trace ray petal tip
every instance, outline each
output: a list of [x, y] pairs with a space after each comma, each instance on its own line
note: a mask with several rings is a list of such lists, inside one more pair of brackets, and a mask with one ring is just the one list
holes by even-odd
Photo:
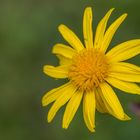
[[89, 6], [85, 8], [85, 11], [92, 11], [92, 7]]
[[132, 119], [127, 115], [125, 113], [124, 118], [124, 120], [128, 121]]
[[116, 9], [114, 8], [112, 8], [107, 12], [111, 13]]
[[50, 123], [51, 122], [53, 118], [48, 114], [47, 119], [48, 123]]
[[95, 132], [95, 129], [93, 129], [91, 130], [89, 131], [93, 133]]
[[60, 24], [58, 27], [58, 29], [59, 31], [63, 29], [65, 26], [64, 24]]
[[66, 130], [68, 127], [69, 126], [63, 123], [62, 126], [62, 128]]
[[43, 71], [46, 75], [48, 73], [48, 69], [54, 67], [49, 65], [44, 65], [43, 67]]
[[57, 46], [62, 45], [58, 43], [54, 45], [52, 49], [52, 53], [54, 54], [58, 54], [56, 53], [57, 47]]
[[116, 9], [114, 7], [110, 9], [110, 11], [114, 11]]
[[47, 98], [43, 97], [41, 103], [42, 107], [44, 107], [48, 105], [50, 103], [45, 99]]
[[43, 107], [46, 106], [44, 102], [44, 98], [42, 98], [41, 104]]
[[95, 131], [95, 126], [89, 129], [91, 133], [94, 133]]
[[121, 16], [123, 18], [121, 19], [125, 19], [128, 15], [129, 14], [125, 13]]
[[45, 72], [48, 66], [49, 65], [44, 65], [43, 68], [43, 72]]

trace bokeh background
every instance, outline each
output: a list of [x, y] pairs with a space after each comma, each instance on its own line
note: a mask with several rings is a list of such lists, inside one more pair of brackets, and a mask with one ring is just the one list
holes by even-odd
[[[0, 0], [0, 140], [67, 140], [93, 140], [124, 140], [131, 139], [135, 140], [140, 139], [140, 118], [135, 113], [131, 111], [130, 106], [131, 102], [140, 102], [140, 96], [127, 94], [116, 89], [117, 94], [121, 101], [125, 111], [132, 117], [132, 120], [127, 122], [122, 122], [115, 119], [112, 116], [96, 113], [96, 133], [90, 133], [85, 126], [82, 115], [82, 106], [78, 111], [68, 130], [62, 130], [61, 125], [62, 117], [65, 107], [60, 110], [52, 123], [48, 124], [46, 120], [47, 113], [50, 106], [43, 108], [41, 106], [41, 99], [45, 92], [64, 83], [66, 80], [55, 80], [43, 74], [42, 69], [43, 65], [48, 64], [57, 65], [57, 58], [50, 53], [53, 45], [58, 42], [65, 43], [64, 41], [58, 32], [57, 28], [59, 24], [64, 23], [76, 32], [82, 40], [82, 19], [84, 8], [87, 6], [93, 6], [94, 21], [93, 25], [94, 31], [97, 24], [103, 16], [110, 8], [115, 7], [116, 9], [110, 19], [109, 24], [125, 11], [129, 15], [125, 21], [120, 27], [114, 37], [110, 47], [127, 40], [136, 38], [140, 38], [140, 0]], [[140, 66], [140, 55], [128, 61]]]

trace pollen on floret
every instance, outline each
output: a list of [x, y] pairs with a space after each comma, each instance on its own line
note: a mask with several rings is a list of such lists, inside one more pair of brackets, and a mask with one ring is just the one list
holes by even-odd
[[85, 49], [81, 51], [74, 56], [72, 60], [72, 64], [68, 74], [69, 78], [75, 86], [82, 90], [91, 90], [96, 87], [98, 87], [100, 83], [104, 81], [108, 74], [108, 68], [109, 66], [105, 54], [97, 50], [92, 48], [93, 49]]

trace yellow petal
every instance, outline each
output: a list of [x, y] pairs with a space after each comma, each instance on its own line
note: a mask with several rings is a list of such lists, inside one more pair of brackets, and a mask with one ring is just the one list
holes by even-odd
[[92, 132], [95, 132], [94, 127], [95, 129], [95, 95], [94, 91], [89, 91], [91, 92], [86, 91], [88, 92], [84, 93], [83, 102], [83, 112], [84, 120], [88, 129]]
[[79, 91], [77, 91], [72, 97], [68, 103], [66, 107], [66, 109], [64, 113], [63, 119], [63, 123], [62, 127], [66, 129], [67, 129], [75, 114], [80, 104], [83, 94], [83, 92]]
[[85, 44], [86, 48], [92, 48], [93, 46], [93, 38], [92, 23], [92, 8], [91, 7], [87, 7], [85, 10], [83, 20], [83, 32]]
[[72, 61], [72, 60], [61, 55], [55, 55], [58, 57], [59, 61], [59, 65], [71, 65]]
[[110, 77], [106, 78], [106, 81], [113, 86], [119, 89], [128, 93], [135, 94], [140, 94], [140, 87], [134, 83], [133, 83], [122, 81], [118, 79]]
[[107, 108], [110, 113], [111, 114], [117, 118], [121, 120], [129, 119], [127, 118], [126, 118], [125, 114], [121, 105], [115, 93], [111, 87], [106, 83], [105, 82], [100, 85], [102, 97]]
[[58, 54], [70, 59], [72, 58], [75, 53], [75, 50], [68, 46], [63, 44], [57, 44], [53, 47], [53, 51], [51, 51], [55, 54]]
[[69, 66], [67, 65], [58, 66], [56, 67], [48, 65], [45, 65], [43, 68], [44, 73], [54, 78], [67, 78], [68, 76], [68, 74]]
[[[112, 115], [115, 117], [116, 117], [113, 111], [109, 106], [108, 103], [104, 99], [101, 92], [102, 92], [100, 88], [97, 88], [97, 90], [96, 90], [97, 92], [96, 93], [98, 93], [98, 96], [100, 101], [100, 104], [99, 104], [100, 106], [98, 106], [99, 108], [97, 108], [99, 112], [101, 112], [101, 113], [108, 113]], [[126, 114], [124, 114], [124, 118], [121, 119], [121, 120], [130, 120], [130, 117], [128, 117]], [[96, 97], [96, 103], [98, 102]], [[96, 104], [96, 107], [97, 107], [97, 104]], [[96, 94], [97, 95], [97, 94]]]
[[119, 63], [115, 62], [117, 63], [112, 63], [110, 67], [110, 72], [117, 72], [131, 74], [140, 74], [140, 67], [129, 63], [123, 62], [117, 62]]
[[113, 7], [112, 10], [111, 8], [99, 23], [97, 27], [95, 36], [94, 47], [99, 49], [101, 46], [103, 39], [107, 24], [109, 18], [111, 14], [114, 9]]
[[68, 84], [65, 84], [57, 88], [53, 89], [45, 94], [42, 99], [42, 106], [46, 106], [57, 99], [67, 88], [68, 86], [69, 88], [70, 83], [66, 83]]
[[102, 45], [100, 49], [101, 51], [106, 52], [107, 49], [116, 31], [120, 25], [124, 20], [126, 18], [127, 14], [124, 14], [117, 19], [117, 20], [112, 23], [106, 32], [103, 39]]
[[96, 102], [96, 106], [97, 110], [101, 113], [107, 113], [108, 112], [105, 106], [104, 102], [101, 97], [101, 96], [100, 92], [97, 88], [95, 92]]
[[137, 74], [125, 73], [113, 72], [111, 73], [107, 76], [112, 77], [123, 81], [132, 82], [140, 82], [140, 74]]
[[107, 56], [111, 59], [108, 60], [112, 63], [113, 62], [123, 61], [133, 57], [139, 54], [140, 54], [140, 39], [135, 39], [137, 40], [131, 40], [120, 44], [115, 47], [109, 51], [106, 55]]
[[72, 84], [68, 84], [70, 85], [66, 87], [68, 88], [65, 88], [65, 92], [63, 89], [63, 92], [61, 94], [54, 103], [49, 111], [48, 116], [48, 122], [51, 122], [54, 117], [59, 109], [67, 102], [68, 102], [68, 101], [72, 96], [75, 92], [76, 90], [75, 86], [74, 88]]
[[79, 39], [73, 32], [73, 30], [72, 32], [69, 28], [64, 25], [60, 25], [58, 28], [63, 37], [72, 47], [78, 51], [82, 50], [84, 47], [80, 40]]

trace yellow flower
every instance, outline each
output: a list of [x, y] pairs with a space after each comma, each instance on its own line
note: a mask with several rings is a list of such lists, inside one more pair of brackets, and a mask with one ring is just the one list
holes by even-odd
[[140, 39], [138, 39], [127, 41], [116, 46], [108, 52], [107, 49], [116, 31], [120, 25], [124, 20], [128, 14], [124, 14], [118, 18], [106, 29], [107, 23], [109, 18], [111, 14], [114, 9], [109, 10], [99, 23], [96, 30], [95, 36], [93, 42], [92, 17], [92, 7], [87, 7], [84, 12], [83, 23], [83, 27], [84, 45], [78, 38], [69, 28], [64, 25], [60, 25], [58, 28], [63, 37], [70, 45], [56, 44], [53, 48], [52, 52], [58, 57], [60, 61], [60, 65], [56, 67], [48, 65], [44, 65], [44, 73], [52, 77], [57, 78], [68, 78], [69, 82], [65, 84], [46, 93], [42, 99], [42, 105], [46, 106], [51, 103], [54, 102], [48, 114], [48, 122], [51, 122], [57, 112], [63, 105], [67, 103], [63, 118], [62, 127], [67, 129], [75, 114], [81, 102], [82, 102], [83, 106], [83, 115], [85, 123], [87, 127], [91, 132], [95, 132], [95, 110], [96, 110], [102, 113], [108, 113], [112, 115], [116, 118], [120, 120], [129, 120], [130, 118], [125, 114], [123, 109], [116, 95], [111, 86], [119, 89], [127, 93], [136, 94], [140, 94], [140, 87], [136, 83], [140, 82], [140, 67], [129, 63], [122, 62], [133, 57], [140, 54]]

